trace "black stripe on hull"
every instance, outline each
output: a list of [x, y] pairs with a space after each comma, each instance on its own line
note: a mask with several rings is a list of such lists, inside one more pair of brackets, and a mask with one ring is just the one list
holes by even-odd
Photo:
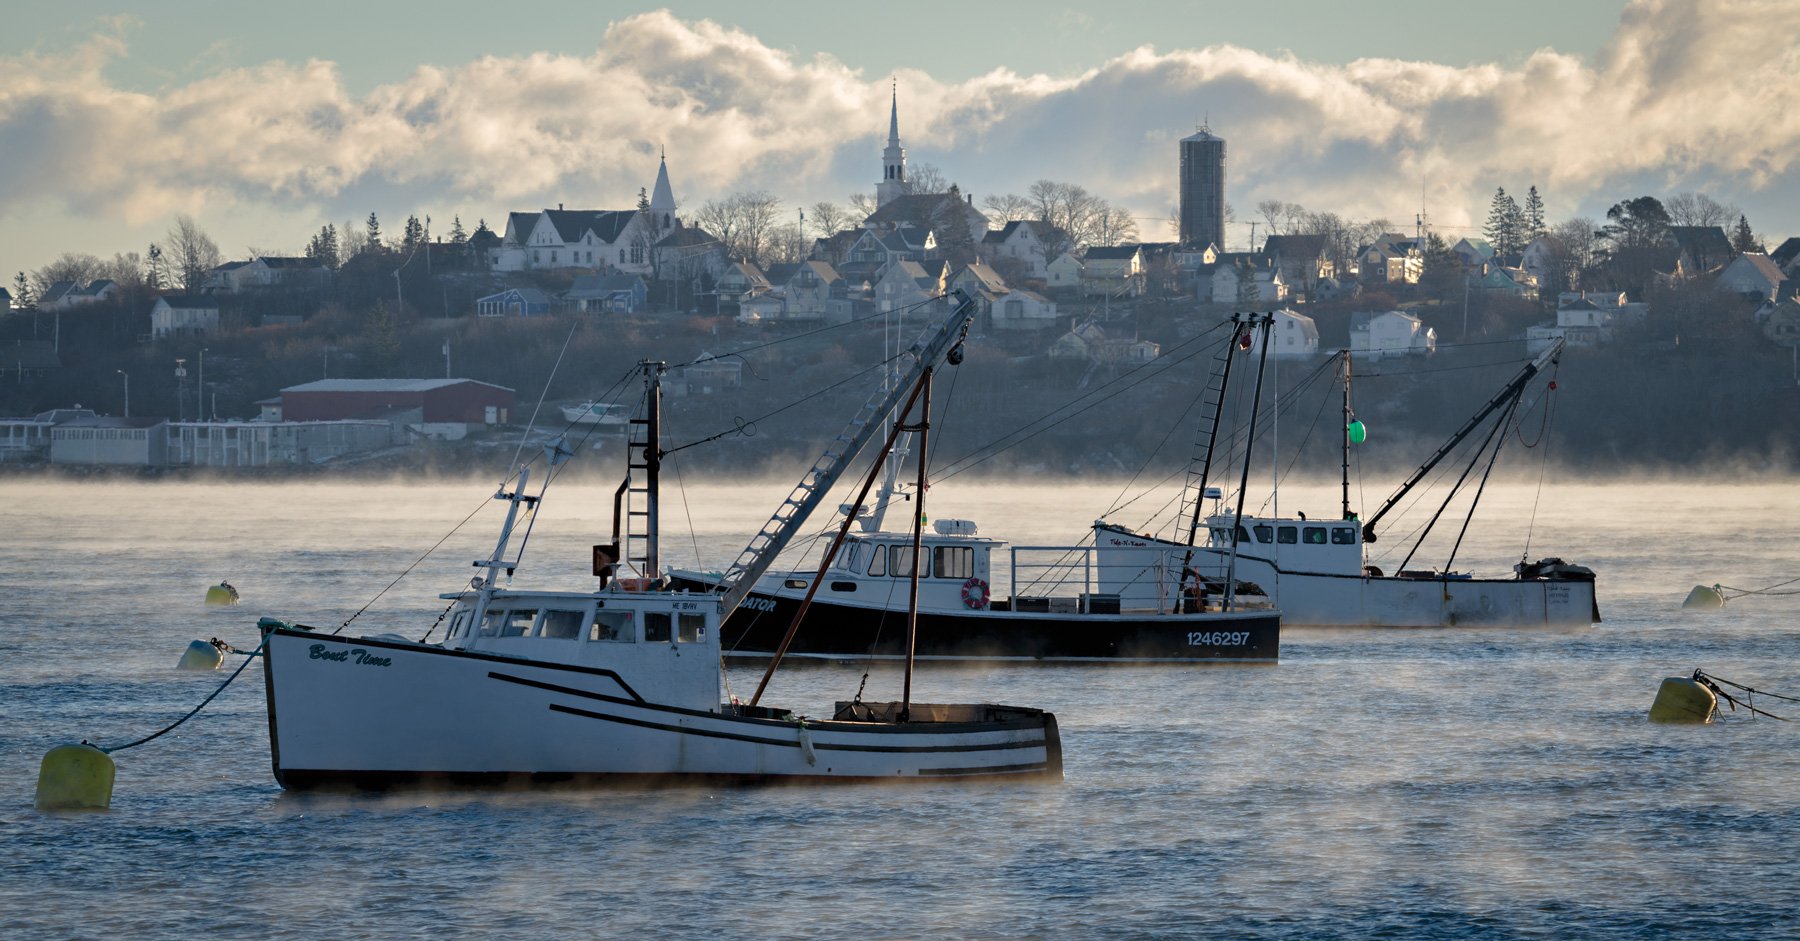
[[1051, 762], [981, 768], [924, 770], [915, 775], [873, 776], [548, 772], [423, 772], [380, 770], [276, 769], [277, 784], [289, 791], [383, 791], [399, 789], [506, 789], [581, 788], [656, 789], [685, 786], [758, 786], [848, 784], [854, 785], [939, 783], [947, 779], [966, 781], [1037, 778], [1052, 782], [1062, 777], [1060, 758]]
[[[771, 739], [718, 729], [683, 728], [679, 726], [591, 711], [552, 703], [548, 708], [552, 711], [676, 734], [740, 741], [762, 745], [801, 748], [799, 740]], [[813, 742], [814, 751], [832, 751], [907, 754], [961, 753], [1045, 747], [1045, 740], [994, 743], [990, 744], [900, 746]], [[896, 730], [909, 732], [936, 731], [935, 724], [917, 724], [909, 726], [893, 726], [874, 731]], [[1020, 728], [1016, 723], [1008, 727], [997, 727], [992, 731], [1006, 731]], [[807, 726], [810, 731], [828, 731], [818, 726]]]
[[[924, 660], [957, 661], [1030, 660], [1085, 662], [1191, 662], [1224, 661], [1275, 662], [1279, 657], [1279, 615], [1274, 612], [1229, 618], [1174, 615], [1045, 614], [1022, 612], [974, 612], [959, 614], [919, 612], [916, 656]], [[815, 597], [789, 649], [789, 655], [856, 658], [899, 659], [905, 658], [906, 612], [856, 607]], [[765, 658], [777, 648], [798, 607], [798, 600], [753, 591], [721, 628], [726, 657]], [[678, 586], [705, 591], [703, 584], [677, 579]]]

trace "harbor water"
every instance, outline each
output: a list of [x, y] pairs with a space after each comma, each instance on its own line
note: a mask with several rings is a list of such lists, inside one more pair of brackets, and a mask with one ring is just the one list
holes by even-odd
[[[1596, 570], [1603, 623], [1584, 629], [1285, 630], [1278, 666], [926, 666], [914, 682], [919, 700], [1000, 702], [1048, 708], [1060, 717], [1067, 773], [1062, 783], [520, 791], [460, 790], [327, 795], [285, 794], [271, 779], [262, 673], [254, 666], [190, 723], [122, 753], [110, 812], [48, 815], [31, 807], [39, 758], [58, 743], [122, 744], [173, 722], [225, 677], [173, 670], [189, 641], [214, 637], [249, 649], [260, 614], [361, 634], [425, 635], [496, 534], [493, 482], [369, 483], [73, 482], [7, 478], [0, 579], [0, 936], [6, 938], [1243, 938], [1790, 937], [1800, 934], [1800, 725], [1728, 712], [1713, 726], [1656, 726], [1645, 719], [1660, 679], [1696, 669], [1770, 691], [1800, 695], [1800, 594], [1736, 597], [1721, 611], [1683, 612], [1680, 602], [1696, 583], [1759, 589], [1800, 575], [1797, 482], [1515, 481], [1491, 487], [1454, 567], [1503, 575], [1522, 557], [1558, 556]], [[984, 534], [1035, 545], [1079, 540], [1123, 485], [968, 482], [933, 487], [931, 516], [975, 518]], [[665, 481], [664, 548], [673, 563], [722, 570], [789, 484], [681, 488]], [[528, 545], [518, 584], [587, 588], [588, 545], [609, 540], [612, 480], [594, 477], [554, 488]], [[862, 664], [784, 668], [764, 701], [819, 716], [865, 683]], [[1284, 489], [1281, 511], [1336, 516], [1335, 486]], [[866, 698], [898, 698], [899, 673], [884, 665], [867, 676]], [[205, 590], [224, 578], [242, 592], [241, 607], [204, 607]], [[1156, 509], [1142, 500], [1113, 519], [1137, 527]], [[753, 690], [757, 671], [733, 667], [733, 692]], [[1800, 716], [1800, 704], [1757, 698], [1772, 713]], [[1378, 547], [1402, 554], [1403, 520]], [[1443, 565], [1440, 546], [1408, 566]]]

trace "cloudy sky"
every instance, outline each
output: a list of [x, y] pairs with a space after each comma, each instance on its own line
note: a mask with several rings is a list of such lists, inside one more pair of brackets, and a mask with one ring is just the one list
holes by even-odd
[[791, 207], [871, 189], [879, 174], [890, 81], [897, 80], [908, 160], [933, 164], [978, 199], [1047, 178], [1078, 183], [1137, 214], [1144, 238], [1164, 238], [1175, 193], [1176, 141], [1203, 120], [1228, 141], [1228, 199], [1245, 222], [1264, 198], [1410, 225], [1421, 206], [1446, 235], [1474, 234], [1496, 186], [1540, 189], [1552, 218], [1595, 216], [1625, 197], [1696, 191], [1744, 208], [1756, 230], [1776, 240], [1800, 232], [1800, 49], [1792, 24], [1797, 0], [1511, 0], [1502, 16], [1455, 4], [1396, 0], [1373, 11], [1322, 0], [1195, 4], [1178, 0], [1072, 4], [684, 2], [661, 7], [585, 2], [313, 2], [280, 8], [217, 0], [77, 1], [9, 12], [0, 53], [0, 271], [34, 270], [64, 252], [143, 251], [181, 213], [193, 214], [229, 256], [299, 252], [318, 227], [378, 214], [392, 233], [410, 212], [433, 217], [433, 232], [547, 206], [626, 209], [653, 179], [659, 150], [666, 147], [678, 201], [690, 208], [740, 189], [768, 189]]

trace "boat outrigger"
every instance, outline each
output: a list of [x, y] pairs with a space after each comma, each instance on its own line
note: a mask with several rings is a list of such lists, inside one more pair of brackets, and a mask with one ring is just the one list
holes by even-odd
[[[261, 624], [274, 776], [284, 787], [375, 786], [429, 781], [468, 783], [688, 779], [735, 781], [890, 781], [1061, 778], [1061, 748], [1056, 718], [1040, 709], [990, 704], [931, 704], [912, 701], [910, 668], [903, 698], [893, 702], [841, 701], [826, 719], [759, 704], [774, 663], [749, 703], [722, 697], [721, 625], [805, 517], [805, 509], [788, 506], [743, 557], [744, 590], [704, 593], [668, 589], [658, 556], [658, 477], [660, 466], [660, 363], [644, 363], [646, 415], [632, 420], [623, 514], [623, 539], [593, 549], [596, 590], [518, 590], [502, 586], [519, 567], [524, 548], [510, 549], [514, 533], [529, 532], [545, 493], [527, 494], [528, 466], [494, 496], [508, 505], [499, 541], [468, 589], [439, 596], [449, 602], [447, 636], [435, 644], [392, 635], [348, 637], [265, 618]], [[912, 346], [909, 387], [960, 341], [967, 319], [955, 316]], [[821, 460], [820, 494], [857, 449], [849, 446]], [[904, 386], [864, 405], [863, 424], [891, 410]], [[547, 447], [545, 486], [568, 450]]]

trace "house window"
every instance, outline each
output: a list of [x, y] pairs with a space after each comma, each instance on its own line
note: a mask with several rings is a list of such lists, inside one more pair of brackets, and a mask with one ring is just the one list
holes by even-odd
[[619, 251], [619, 262], [624, 263], [626, 259], [626, 251], [623, 247]]
[[556, 250], [552, 250], [550, 254], [550, 260], [552, 264], [556, 263], [558, 259], [558, 254]]
[[532, 256], [533, 263], [537, 263], [541, 261], [540, 251], [534, 249]]
[[644, 250], [642, 245], [634, 245], [631, 249], [631, 262], [634, 264], [642, 264], [644, 260]]

